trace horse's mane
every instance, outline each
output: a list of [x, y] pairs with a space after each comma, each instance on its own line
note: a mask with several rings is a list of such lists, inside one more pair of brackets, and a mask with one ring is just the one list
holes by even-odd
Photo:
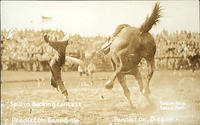
[[146, 33], [147, 32], [151, 29], [153, 25], [157, 25], [155, 24], [159, 22], [159, 17], [160, 19], [161, 15], [160, 13], [162, 9], [161, 8], [159, 2], [157, 2], [154, 6], [153, 12], [152, 13], [150, 17], [147, 16], [147, 17], [144, 23], [141, 25], [140, 30], [142, 33]]
[[112, 38], [118, 35], [121, 30], [126, 27], [132, 27], [130, 25], [126, 24], [120, 24], [122, 25], [118, 25], [117, 28], [116, 27], [114, 34], [113, 32]]

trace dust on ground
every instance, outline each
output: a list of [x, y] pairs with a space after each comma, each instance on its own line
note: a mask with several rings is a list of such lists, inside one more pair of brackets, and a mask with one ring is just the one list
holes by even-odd
[[[150, 84], [151, 96], [152, 104], [150, 104], [140, 92], [139, 87], [133, 76], [127, 76], [127, 84], [131, 92], [131, 98], [136, 108], [135, 110], [131, 109], [128, 102], [125, 97], [122, 89], [116, 80], [113, 90], [106, 90], [104, 84], [111, 74], [110, 72], [100, 72], [94, 74], [94, 84], [91, 86], [80, 86], [80, 78], [78, 72], [64, 72], [62, 76], [69, 94], [70, 103], [63, 103], [63, 97], [58, 91], [50, 86], [49, 81], [49, 72], [18, 72], [4, 71], [0, 73], [2, 77], [1, 92], [1, 124], [26, 125], [55, 125], [59, 124], [64, 125], [78, 124], [85, 125], [124, 125], [128, 124], [143, 125], [200, 125], [200, 74], [199, 70], [194, 73], [190, 71], [156, 71], [154, 74]], [[37, 83], [39, 78], [40, 84]]]

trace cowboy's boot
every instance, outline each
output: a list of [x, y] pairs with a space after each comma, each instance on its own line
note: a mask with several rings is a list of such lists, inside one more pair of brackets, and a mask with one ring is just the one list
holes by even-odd
[[69, 101], [68, 97], [68, 93], [67, 90], [66, 90], [64, 85], [62, 81], [58, 81], [57, 83], [59, 87], [59, 89], [63, 95], [64, 97], [64, 101], [67, 102]]

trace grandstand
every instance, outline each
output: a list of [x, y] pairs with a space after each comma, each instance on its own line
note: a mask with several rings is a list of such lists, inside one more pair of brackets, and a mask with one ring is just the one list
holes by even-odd
[[[8, 40], [8, 36], [11, 31], [1, 30], [1, 70], [14, 70], [37, 71], [45, 71], [49, 70], [47, 65], [48, 61], [54, 54], [54, 50], [47, 46], [43, 39], [44, 32], [49, 34], [51, 40], [58, 40], [64, 38], [64, 32], [60, 30], [61, 31], [55, 30], [45, 30], [37, 31], [30, 29], [24, 30], [12, 30], [12, 36]], [[181, 69], [190, 69], [190, 64], [187, 58], [189, 56], [193, 56], [200, 52], [200, 33], [193, 33], [183, 30], [179, 32], [171, 33], [169, 34], [165, 29], [161, 33], [154, 36], [156, 41], [157, 48], [155, 61], [157, 70], [162, 69], [178, 70]], [[81, 36], [78, 34], [73, 34], [75, 35], [70, 34], [69, 38], [71, 42], [67, 48], [66, 55], [78, 58], [82, 57], [81, 56], [81, 51], [85, 51], [88, 49], [90, 49], [92, 44], [101, 44], [107, 41], [108, 37], [104, 36], [86, 37]], [[107, 56], [99, 56], [94, 58], [93, 62], [97, 67], [97, 71], [111, 71], [112, 69], [109, 58], [110, 58], [108, 54]], [[70, 71], [77, 70], [77, 66], [73, 66], [73, 68], [65, 68], [65, 71]], [[140, 66], [141, 65], [145, 65], [145, 62], [141, 62]], [[200, 66], [195, 67], [199, 68]]]

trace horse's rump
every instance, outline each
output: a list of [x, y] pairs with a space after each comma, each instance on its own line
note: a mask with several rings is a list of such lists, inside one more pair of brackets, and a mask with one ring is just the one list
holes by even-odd
[[132, 27], [128, 24], [120, 24], [122, 25], [118, 25], [116, 29], [115, 30], [115, 31], [112, 36], [112, 38], [116, 37], [121, 31], [123, 28], [128, 27]]

